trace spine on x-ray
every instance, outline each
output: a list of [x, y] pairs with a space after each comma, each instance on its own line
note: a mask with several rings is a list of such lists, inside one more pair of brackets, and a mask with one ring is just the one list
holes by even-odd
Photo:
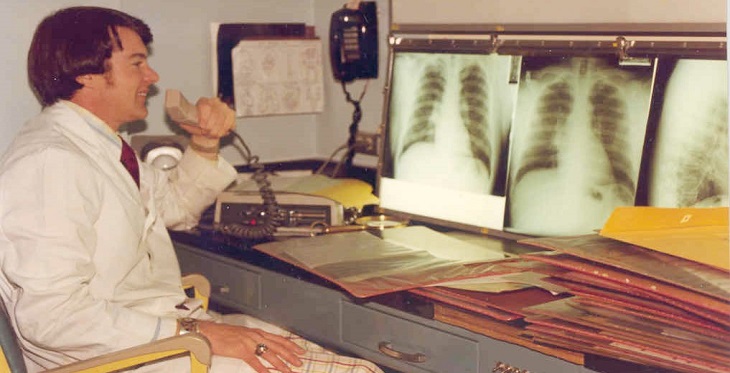
[[618, 187], [617, 196], [622, 200], [628, 203], [633, 203], [635, 188], [634, 174], [631, 161], [627, 155], [628, 144], [627, 137], [625, 106], [623, 100], [619, 97], [617, 88], [603, 81], [599, 80], [593, 85], [589, 98], [592, 107], [591, 128], [594, 134], [600, 142], [609, 162], [610, 174], [614, 183]]

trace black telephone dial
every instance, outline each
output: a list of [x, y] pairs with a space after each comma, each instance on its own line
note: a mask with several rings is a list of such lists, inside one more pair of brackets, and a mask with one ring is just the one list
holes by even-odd
[[378, 78], [378, 45], [376, 3], [372, 2], [360, 2], [357, 9], [352, 9], [345, 7], [333, 13], [331, 17], [330, 30], [330, 56], [333, 73], [335, 79], [344, 83], [357, 79]]

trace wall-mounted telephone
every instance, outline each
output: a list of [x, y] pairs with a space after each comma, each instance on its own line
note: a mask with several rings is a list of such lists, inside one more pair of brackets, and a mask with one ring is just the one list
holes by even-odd
[[372, 2], [359, 2], [356, 9], [345, 7], [334, 12], [331, 17], [330, 30], [330, 56], [333, 73], [335, 79], [344, 83], [357, 79], [378, 78], [378, 45], [376, 3]]

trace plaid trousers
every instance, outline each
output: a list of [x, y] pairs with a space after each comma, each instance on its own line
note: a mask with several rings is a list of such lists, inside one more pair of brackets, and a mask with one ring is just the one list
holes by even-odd
[[[371, 362], [361, 359], [337, 354], [299, 336], [271, 324], [250, 316], [241, 314], [231, 314], [221, 315], [211, 312], [212, 316], [219, 322], [261, 329], [270, 333], [280, 335], [291, 340], [307, 351], [298, 357], [303, 363], [302, 367], [289, 366], [293, 371], [299, 373], [384, 373], [381, 369]], [[254, 373], [253, 369], [240, 360], [215, 356], [209, 373]], [[260, 359], [265, 366], [271, 367], [267, 361]], [[279, 372], [272, 368], [271, 372]]]

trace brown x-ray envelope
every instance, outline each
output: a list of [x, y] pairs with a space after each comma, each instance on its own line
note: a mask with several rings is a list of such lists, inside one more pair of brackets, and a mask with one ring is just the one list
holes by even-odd
[[730, 271], [730, 248], [728, 238], [729, 233], [728, 220], [728, 208], [668, 208], [646, 207], [622, 207], [614, 210], [599, 235], [701, 263]]

